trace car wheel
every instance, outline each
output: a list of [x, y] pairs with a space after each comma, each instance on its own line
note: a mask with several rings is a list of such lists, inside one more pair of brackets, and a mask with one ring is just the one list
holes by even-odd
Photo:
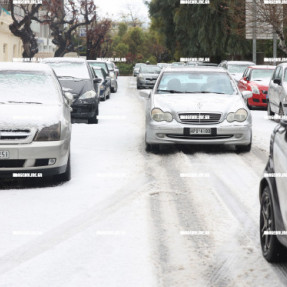
[[55, 176], [56, 181], [61, 182], [66, 182], [71, 180], [71, 162], [70, 157], [71, 159], [70, 154], [69, 156], [66, 169], [65, 173], [61, 174]]
[[236, 148], [237, 152], [241, 153], [242, 152], [250, 152], [252, 147], [252, 143], [251, 143], [247, 145], [237, 145]]
[[273, 205], [269, 186], [266, 186], [262, 194], [260, 202], [261, 206], [260, 207], [260, 240], [263, 257], [269, 262], [277, 262], [282, 261], [286, 254], [286, 250], [277, 239], [276, 235], [272, 235], [264, 234], [264, 232], [275, 231], [275, 221], [273, 209]]
[[112, 87], [112, 92], [115, 93], [116, 93], [118, 89], [118, 85], [116, 81], [116, 85], [113, 89]]
[[92, 118], [88, 119], [88, 124], [98, 124], [98, 117], [97, 119], [98, 114], [95, 112], [94, 116]]
[[279, 116], [282, 117], [284, 116], [284, 111], [282, 105], [283, 104], [280, 104], [279, 111]]
[[110, 87], [107, 97], [107, 99], [110, 99], [111, 92], [111, 88]]
[[272, 116], [274, 116], [274, 112], [271, 110], [271, 106], [269, 101], [268, 100], [267, 107], [267, 113], [269, 117]]

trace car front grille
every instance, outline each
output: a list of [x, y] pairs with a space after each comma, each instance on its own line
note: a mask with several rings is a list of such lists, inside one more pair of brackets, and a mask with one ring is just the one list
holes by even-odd
[[178, 115], [180, 120], [182, 123], [193, 124], [218, 124], [221, 118], [221, 114], [219, 113], [182, 113]]
[[31, 130], [27, 129], [0, 129], [0, 141], [11, 141], [16, 140], [14, 141], [20, 140], [24, 140], [31, 136]]

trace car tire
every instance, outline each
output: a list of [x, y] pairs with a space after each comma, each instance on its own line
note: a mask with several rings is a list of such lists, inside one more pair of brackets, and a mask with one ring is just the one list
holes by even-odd
[[111, 92], [111, 88], [110, 87], [109, 92], [107, 96], [107, 99], [110, 99]]
[[279, 262], [286, 258], [286, 253], [287, 255], [286, 249], [279, 241], [276, 235], [264, 235], [264, 231], [275, 231], [275, 219], [273, 210], [273, 206], [271, 194], [269, 186], [266, 186], [263, 191], [260, 201], [260, 240], [263, 257], [270, 263], [275, 262]]
[[98, 124], [98, 117], [97, 119], [98, 113], [95, 113], [93, 117], [88, 119], [88, 124]]
[[252, 143], [251, 143], [247, 145], [237, 145], [236, 147], [236, 151], [240, 153], [245, 152], [250, 152], [252, 147]]
[[270, 104], [270, 103], [268, 100], [267, 107], [267, 114], [270, 118], [270, 116], [274, 116], [275, 113], [272, 111]]
[[279, 116], [284, 116], [284, 112], [282, 104], [280, 104], [279, 109]]
[[56, 175], [55, 177], [56, 181], [61, 182], [67, 182], [71, 180], [71, 157], [70, 154], [68, 160], [66, 170], [63, 174]]
[[116, 81], [116, 85], [115, 88], [112, 88], [112, 93], [116, 93], [118, 89], [118, 85]]

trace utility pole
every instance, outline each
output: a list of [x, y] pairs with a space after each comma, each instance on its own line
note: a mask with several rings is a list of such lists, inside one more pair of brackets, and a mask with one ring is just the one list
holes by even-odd
[[253, 17], [251, 18], [253, 18], [252, 23], [253, 21], [252, 30], [253, 46], [253, 61], [256, 65], [257, 58], [256, 60], [256, 36], [257, 32], [256, 29], [257, 31], [256, 15], [257, 11], [256, 4], [256, 0], [253, 0], [252, 11], [253, 9], [252, 13]]

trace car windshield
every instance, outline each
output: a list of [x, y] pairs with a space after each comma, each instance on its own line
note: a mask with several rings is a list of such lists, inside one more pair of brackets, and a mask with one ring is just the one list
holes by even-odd
[[151, 67], [147, 65], [148, 66], [145, 66], [141, 67], [140, 72], [140, 73], [147, 74], [160, 74], [161, 70], [161, 68], [159, 67]]
[[237, 91], [233, 83], [230, 78], [226, 73], [210, 72], [165, 72], [161, 78], [157, 89], [157, 93], [199, 93], [206, 94], [210, 93], [229, 94], [236, 94]]
[[228, 64], [228, 71], [231, 73], [239, 73], [243, 74], [246, 68], [250, 66], [250, 64], [238, 64], [240, 65], [236, 64]]
[[0, 71], [0, 92], [1, 90], [0, 102], [6, 103], [43, 104], [55, 104], [59, 103], [60, 99], [59, 94], [59, 89], [56, 84], [52, 76], [44, 73], [39, 72], [15, 71]]
[[141, 63], [138, 63], [134, 66], [137, 68], [141, 68], [140, 67], [146, 64]]
[[87, 67], [85, 63], [69, 62], [47, 62], [47, 64], [51, 66], [54, 70], [57, 76], [60, 77], [69, 77], [81, 79], [90, 79], [90, 76]]
[[253, 71], [252, 69], [251, 76], [250, 80], [257, 81], [255, 80], [270, 79], [272, 77], [274, 70], [275, 69], [254, 69]]
[[95, 72], [97, 77], [103, 79], [104, 79], [104, 76], [101, 70], [99, 69], [94, 69]]
[[89, 65], [92, 66], [99, 67], [103, 68], [106, 73], [110, 73], [109, 72], [107, 69], [107, 64], [103, 62], [90, 62]]

